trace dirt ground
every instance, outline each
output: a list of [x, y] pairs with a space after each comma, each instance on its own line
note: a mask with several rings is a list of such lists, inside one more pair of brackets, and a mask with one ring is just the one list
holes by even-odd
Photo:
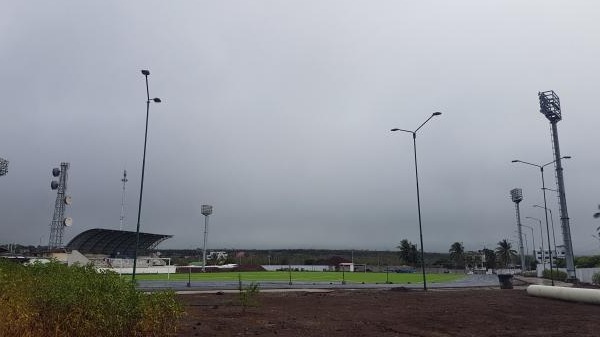
[[238, 294], [209, 294], [179, 295], [187, 313], [179, 324], [178, 336], [409, 336], [413, 337], [424, 336], [440, 337], [445, 336], [562, 336], [600, 336], [600, 306], [527, 296], [524, 289], [502, 290], [498, 289], [468, 290], [431, 290], [427, 292], [399, 288], [391, 290], [364, 290], [356, 291], [342, 290], [323, 293], [292, 292], [284, 293], [260, 293], [253, 298], [255, 306], [243, 306]]

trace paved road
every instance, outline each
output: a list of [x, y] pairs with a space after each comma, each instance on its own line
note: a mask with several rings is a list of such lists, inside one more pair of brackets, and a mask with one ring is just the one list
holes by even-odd
[[[408, 284], [369, 284], [351, 283], [343, 284], [339, 282], [293, 282], [290, 286], [289, 282], [281, 281], [279, 282], [269, 281], [258, 282], [261, 290], [268, 289], [386, 289], [400, 287], [415, 289], [423, 289], [422, 283]], [[172, 289], [176, 291], [207, 291], [234, 290], [239, 288], [238, 282], [212, 282], [192, 281], [189, 287], [187, 281], [154, 281], [138, 280], [138, 288], [145, 291], [149, 291], [167, 289]], [[428, 283], [428, 288], [457, 288], [480, 287], [499, 287], [499, 283], [497, 275], [465, 275], [464, 279], [449, 282], [435, 283]], [[246, 287], [249, 283], [243, 282], [242, 286]]]

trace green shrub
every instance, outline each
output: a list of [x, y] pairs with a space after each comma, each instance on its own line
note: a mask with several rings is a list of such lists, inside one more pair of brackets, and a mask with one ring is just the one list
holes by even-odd
[[600, 272], [597, 272], [593, 274], [592, 279], [592, 283], [596, 285], [600, 285]]
[[168, 292], [146, 295], [136, 289], [134, 284], [113, 272], [107, 271], [98, 271], [91, 266], [69, 266], [56, 262], [44, 264], [38, 263], [28, 266], [24, 266], [5, 261], [0, 261], [0, 316], [0, 336], [118, 336], [163, 335], [174, 332], [176, 321], [182, 314], [182, 308], [175, 300], [174, 293]]
[[524, 277], [537, 277], [537, 272], [535, 271], [526, 271], [522, 272], [522, 274]]
[[239, 298], [241, 306], [243, 311], [250, 306], [258, 306], [258, 300], [257, 298], [260, 291], [258, 283], [252, 282], [244, 289], [242, 285], [241, 274], [238, 274], [238, 278], [239, 286], [238, 288], [239, 292]]
[[[554, 279], [554, 280], [561, 281], [566, 281], [567, 277], [567, 273], [562, 271], [553, 269], [552, 271], [552, 275]], [[550, 269], [547, 269], [543, 271], [543, 278], [550, 279], [551, 277], [551, 273]]]

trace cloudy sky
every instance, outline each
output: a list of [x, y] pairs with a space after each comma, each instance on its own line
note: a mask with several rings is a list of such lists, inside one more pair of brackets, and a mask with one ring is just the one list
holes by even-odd
[[[4, 4], [0, 13], [0, 156], [10, 161], [8, 174], [0, 178], [0, 243], [47, 244], [56, 193], [50, 189], [51, 169], [63, 161], [70, 162], [68, 192], [74, 199], [66, 213], [74, 219], [73, 226], [65, 230], [65, 244], [78, 233], [91, 228], [119, 229], [123, 169], [128, 171], [125, 230], [135, 230], [146, 113], [146, 87], [140, 69], [150, 69], [150, 95], [164, 101], [151, 106], [141, 231], [175, 235], [160, 247], [189, 248], [201, 246], [204, 221], [199, 205], [212, 203], [215, 214], [210, 218], [209, 247], [244, 248], [329, 248], [393, 250], [402, 238], [419, 241], [412, 141], [409, 133], [391, 133], [390, 128], [415, 129], [435, 111], [444, 112], [420, 130], [417, 139], [425, 251], [447, 251], [452, 242], [462, 241], [469, 250], [495, 246], [503, 237], [515, 241], [516, 219], [509, 192], [515, 186], [523, 189], [522, 215], [543, 219], [543, 211], [530, 205], [543, 203], [539, 169], [511, 163], [512, 158], [542, 164], [553, 160], [549, 123], [539, 112], [538, 91], [555, 90], [562, 100], [563, 118], [558, 127], [562, 154], [574, 157], [562, 164], [575, 253], [598, 253], [600, 245], [593, 235], [600, 222], [591, 218], [600, 203], [600, 163], [597, 102], [600, 67], [600, 5], [595, 1], [442, 1], [139, 1], [11, 1]], [[548, 192], [548, 205], [554, 211], [557, 241], [562, 242], [556, 193]], [[547, 167], [546, 184], [555, 189], [553, 166]], [[522, 223], [535, 226], [539, 246], [538, 223], [524, 218]]]

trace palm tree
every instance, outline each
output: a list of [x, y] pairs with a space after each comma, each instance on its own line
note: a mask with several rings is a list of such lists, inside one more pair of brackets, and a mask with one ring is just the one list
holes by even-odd
[[498, 242], [498, 246], [496, 249], [496, 255], [499, 260], [506, 268], [513, 258], [517, 256], [517, 254], [516, 250], [512, 249], [512, 247], [511, 243], [506, 240], [508, 239], [503, 239], [502, 241]]
[[464, 260], [464, 247], [461, 242], [456, 242], [451, 245], [451, 246], [449, 250], [450, 256], [450, 258], [454, 263], [455, 268], [463, 264]]

